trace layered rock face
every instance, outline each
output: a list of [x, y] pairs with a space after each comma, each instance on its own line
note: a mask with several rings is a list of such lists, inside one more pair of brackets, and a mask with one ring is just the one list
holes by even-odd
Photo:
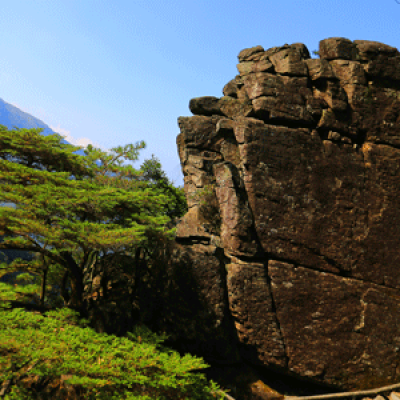
[[[190, 109], [195, 116], [179, 118], [180, 134], [177, 139], [189, 209], [177, 229], [178, 254], [185, 254], [188, 268], [198, 277], [196, 290], [201, 293], [212, 313], [213, 336], [206, 338], [211, 349], [213, 339], [219, 351], [213, 354], [221, 362], [245, 361], [251, 364], [274, 368], [303, 378], [349, 390], [372, 388], [400, 381], [400, 54], [395, 48], [377, 42], [330, 38], [320, 42], [319, 59], [311, 59], [306, 47], [299, 43], [264, 50], [261, 46], [243, 50], [239, 53], [238, 75], [223, 88], [223, 98], [201, 97], [190, 100]], [[228, 341], [236, 350], [224, 353], [223, 347]]]

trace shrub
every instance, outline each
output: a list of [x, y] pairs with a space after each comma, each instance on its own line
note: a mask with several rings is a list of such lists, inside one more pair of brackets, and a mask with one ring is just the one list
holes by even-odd
[[214, 399], [219, 389], [215, 383], [207, 381], [204, 375], [194, 371], [208, 367], [202, 359], [187, 354], [183, 356], [172, 350], [161, 346], [166, 337], [156, 335], [143, 325], [138, 326], [124, 337], [96, 333], [93, 329], [89, 328], [87, 320], [80, 319], [78, 313], [68, 308], [61, 308], [43, 313], [29, 312], [21, 308], [12, 309], [4, 300], [15, 299], [18, 295], [14, 287], [8, 284], [0, 283], [0, 328], [0, 375], [4, 379], [3, 388], [5, 399], [68, 398], [74, 393], [73, 398], [102, 399]]

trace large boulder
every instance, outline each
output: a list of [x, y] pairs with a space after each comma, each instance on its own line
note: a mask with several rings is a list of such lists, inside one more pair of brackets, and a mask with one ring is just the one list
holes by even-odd
[[260, 46], [240, 51], [238, 69], [240, 74], [225, 86], [223, 98], [205, 97], [192, 100], [191, 109], [196, 116], [179, 118], [180, 134], [177, 140], [189, 210], [176, 231], [182, 271], [195, 278], [193, 288], [209, 307], [209, 314], [185, 314], [185, 325], [176, 325], [192, 339], [192, 347], [209, 356], [219, 363], [247, 363], [254, 366], [271, 368], [300, 378], [346, 390], [365, 389], [398, 382], [400, 377], [400, 54], [395, 48], [376, 42], [331, 38], [320, 42], [320, 59], [311, 59], [304, 44], [287, 45], [266, 50]]

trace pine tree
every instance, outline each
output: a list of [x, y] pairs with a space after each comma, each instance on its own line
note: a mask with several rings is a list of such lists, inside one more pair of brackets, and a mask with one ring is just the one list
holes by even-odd
[[[0, 249], [13, 249], [30, 251], [36, 255], [32, 260], [15, 259], [10, 265], [1, 264], [8, 271], [22, 270], [40, 274], [42, 278], [41, 303], [44, 299], [47, 275], [51, 271], [58, 274], [67, 305], [78, 310], [84, 310], [83, 299], [83, 273], [85, 266], [96, 261], [98, 257], [113, 254], [133, 254], [139, 247], [148, 245], [156, 237], [164, 238], [173, 235], [173, 230], [166, 228], [173, 218], [177, 218], [185, 211], [185, 203], [181, 189], [173, 187], [163, 174], [153, 179], [146, 178], [145, 173], [153, 166], [153, 172], [163, 172], [156, 160], [139, 170], [126, 163], [136, 161], [140, 150], [145, 146], [144, 142], [113, 148], [109, 153], [90, 146], [85, 150], [85, 157], [74, 153], [81, 148], [62, 143], [62, 136], [56, 135], [43, 136], [38, 129], [20, 129], [10, 130], [0, 125], [0, 204], [0, 234], [3, 238]], [[70, 297], [66, 291], [66, 283], [69, 279], [71, 288]]]

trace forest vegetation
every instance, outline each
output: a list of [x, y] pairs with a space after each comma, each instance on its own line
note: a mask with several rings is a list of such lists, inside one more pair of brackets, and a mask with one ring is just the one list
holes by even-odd
[[0, 268], [0, 376], [0, 396], [6, 399], [61, 398], [114, 399], [208, 399], [221, 397], [220, 387], [200, 373], [207, 366], [202, 359], [187, 354], [183, 355], [161, 345], [168, 337], [152, 332], [139, 322], [126, 334], [119, 336], [96, 332], [87, 318], [87, 305], [84, 298], [84, 269], [104, 257], [111, 259], [120, 255], [131, 257], [133, 269], [139, 259], [147, 259], [159, 244], [174, 238], [174, 226], [187, 207], [182, 188], [176, 187], [169, 181], [156, 157], [145, 161], [138, 170], [132, 167], [145, 143], [141, 142], [115, 148], [107, 153], [88, 145], [84, 155], [76, 154], [78, 147], [63, 143], [60, 135], [42, 136], [40, 129], [9, 129], [0, 125], [0, 251], [4, 251]]

